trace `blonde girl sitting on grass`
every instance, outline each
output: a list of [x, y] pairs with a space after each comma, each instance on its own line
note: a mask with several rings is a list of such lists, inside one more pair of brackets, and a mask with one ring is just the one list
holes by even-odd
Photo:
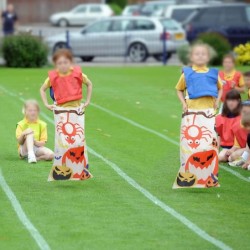
[[24, 103], [23, 112], [24, 116], [25, 116], [23, 120], [19, 121], [16, 128], [16, 138], [18, 142], [18, 151], [21, 158], [28, 158], [28, 163], [35, 163], [39, 160], [44, 160], [51, 161], [54, 157], [54, 153], [50, 149], [45, 147], [47, 140], [47, 127], [46, 123], [40, 120], [39, 117], [40, 108], [36, 100], [28, 100]]

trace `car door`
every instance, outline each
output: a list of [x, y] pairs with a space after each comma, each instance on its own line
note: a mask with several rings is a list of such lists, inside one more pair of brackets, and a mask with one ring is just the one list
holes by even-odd
[[101, 5], [90, 5], [88, 11], [87, 19], [88, 23], [92, 22], [98, 19], [103, 17], [103, 7], [102, 9]]
[[103, 56], [108, 55], [110, 46], [109, 41], [110, 43], [110, 36], [109, 36], [111, 24], [111, 20], [106, 20], [102, 21], [98, 21], [87, 27], [76, 37], [72, 37], [71, 40], [71, 46], [75, 55], [82, 56]]
[[134, 23], [132, 20], [128, 19], [124, 18], [126, 19], [121, 19], [113, 20], [110, 32], [110, 37], [109, 41], [111, 54], [114, 55], [118, 56], [119, 55], [125, 55], [127, 51], [128, 44], [128, 40], [131, 34], [130, 35], [131, 30], [133, 30]]
[[77, 7], [72, 11], [70, 19], [70, 24], [75, 25], [83, 25], [87, 22], [85, 22], [87, 13], [88, 6], [86, 5], [81, 5]]
[[225, 36], [230, 42], [234, 46], [239, 44], [248, 42], [250, 38], [250, 25], [249, 21], [250, 15], [250, 7], [242, 6], [229, 6], [224, 8], [223, 7], [220, 17], [219, 25], [223, 31], [225, 35]]

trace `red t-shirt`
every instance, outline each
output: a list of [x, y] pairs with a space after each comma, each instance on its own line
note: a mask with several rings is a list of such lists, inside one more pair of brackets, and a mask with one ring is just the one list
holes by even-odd
[[220, 135], [220, 145], [226, 147], [232, 147], [234, 144], [235, 133], [238, 133], [236, 132], [237, 130], [238, 124], [240, 124], [241, 117], [240, 116], [232, 117], [226, 117], [221, 115], [217, 115], [216, 118], [216, 130], [218, 134], [219, 137]]

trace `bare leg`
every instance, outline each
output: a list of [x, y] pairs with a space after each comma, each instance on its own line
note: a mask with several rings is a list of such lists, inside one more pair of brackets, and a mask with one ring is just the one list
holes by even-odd
[[44, 147], [40, 147], [40, 149], [39, 147], [36, 153], [36, 156], [38, 161], [43, 160], [48, 161], [52, 161], [54, 159], [54, 155], [53, 151], [48, 148]]
[[25, 143], [27, 148], [28, 154], [33, 152], [34, 154], [34, 137], [33, 132], [32, 134], [28, 134], [26, 137]]
[[232, 161], [234, 161], [240, 158], [243, 153], [246, 149], [247, 148], [243, 148], [239, 149], [234, 152], [230, 155], [229, 159], [230, 163]]
[[227, 162], [228, 160], [228, 156], [226, 154], [228, 150], [229, 149], [222, 149], [219, 153], [218, 158], [219, 156], [219, 162]]

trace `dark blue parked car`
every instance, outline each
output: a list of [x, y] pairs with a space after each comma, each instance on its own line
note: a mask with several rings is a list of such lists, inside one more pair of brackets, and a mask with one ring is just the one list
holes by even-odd
[[192, 42], [200, 33], [209, 32], [216, 32], [222, 35], [229, 40], [229, 41], [233, 46], [250, 41], [250, 5], [242, 3], [234, 4], [225, 4], [216, 5], [203, 7], [197, 9], [192, 12], [187, 20], [183, 24], [185, 29], [187, 33], [187, 39]]

